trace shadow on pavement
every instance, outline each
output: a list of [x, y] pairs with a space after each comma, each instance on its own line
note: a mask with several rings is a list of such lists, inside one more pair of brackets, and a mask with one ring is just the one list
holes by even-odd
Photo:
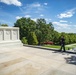
[[[27, 45], [22, 45], [28, 47], [29, 47], [42, 49], [46, 50], [55, 51], [55, 53], [60, 52], [62, 52], [58, 49], [55, 49], [42, 47], [43, 46], [39, 46]], [[65, 51], [64, 53], [71, 54], [76, 54], [76, 52], [69, 51]]]
[[65, 58], [66, 62], [66, 63], [76, 65], [76, 55], [73, 55], [73, 56]]
[[63, 55], [67, 55], [65, 54], [69, 55], [67, 54], [74, 54], [70, 57], [63, 58], [66, 60], [66, 63], [76, 65], [76, 52], [66, 51], [65, 52], [55, 49], [48, 48], [44, 48], [40, 46], [36, 46], [28, 45], [23, 45], [27, 47], [38, 48], [44, 50], [49, 50], [54, 52], [52, 53], [61, 53]]
[[49, 49], [55, 52], [52, 53], [56, 53], [67, 54], [76, 54], [75, 52], [67, 51], [64, 52], [64, 51], [57, 50], [53, 49]]

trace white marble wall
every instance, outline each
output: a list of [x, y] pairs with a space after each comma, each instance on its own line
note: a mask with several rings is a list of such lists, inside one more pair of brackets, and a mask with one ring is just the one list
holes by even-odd
[[0, 27], [0, 41], [10, 41], [19, 40], [19, 28], [17, 27]]

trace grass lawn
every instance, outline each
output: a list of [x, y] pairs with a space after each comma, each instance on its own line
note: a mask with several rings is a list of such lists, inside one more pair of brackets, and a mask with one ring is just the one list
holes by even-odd
[[[55, 45], [45, 45], [42, 47], [54, 48], [60, 49], [61, 46]], [[68, 50], [68, 48], [71, 49], [75, 46], [68, 46], [70, 47], [65, 46], [65, 49]]]

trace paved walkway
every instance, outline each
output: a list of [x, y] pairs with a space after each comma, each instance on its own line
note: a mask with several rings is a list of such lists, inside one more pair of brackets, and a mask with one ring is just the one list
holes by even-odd
[[0, 51], [0, 75], [76, 75], [76, 61], [75, 54], [72, 54], [60, 52], [51, 50], [34, 48], [30, 47], [21, 47], [17, 48], [1, 48]]

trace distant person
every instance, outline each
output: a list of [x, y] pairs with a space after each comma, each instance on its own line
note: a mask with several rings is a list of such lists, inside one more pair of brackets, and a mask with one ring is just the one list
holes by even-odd
[[63, 52], [65, 52], [65, 41], [64, 36], [61, 36], [60, 43], [61, 47], [60, 50], [61, 52], [63, 48]]

